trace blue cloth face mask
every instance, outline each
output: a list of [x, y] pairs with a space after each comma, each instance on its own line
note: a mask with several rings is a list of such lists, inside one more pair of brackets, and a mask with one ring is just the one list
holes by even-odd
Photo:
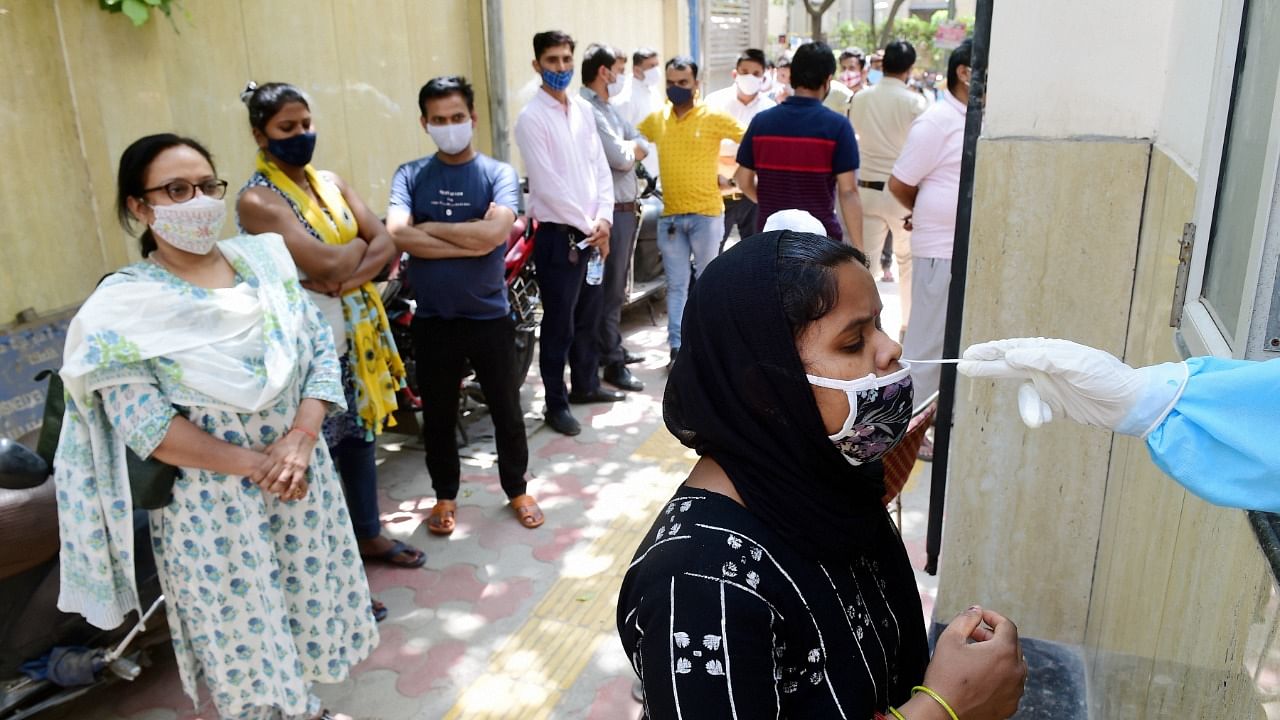
[[666, 93], [668, 98], [674, 105], [678, 106], [686, 104], [692, 100], [694, 90], [673, 85], [667, 87]]
[[542, 69], [541, 76], [543, 83], [550, 89], [556, 91], [563, 91], [569, 87], [573, 76], [573, 70], [558, 71], [559, 72]]
[[878, 84], [882, 80], [883, 76], [882, 70], [872, 69], [867, 74], [867, 82], [870, 84]]
[[315, 132], [307, 132], [281, 139], [268, 139], [267, 149], [270, 154], [283, 163], [296, 167], [303, 167], [310, 163], [314, 153], [317, 137]]
[[901, 441], [906, 433], [912, 416], [914, 396], [909, 364], [902, 361], [900, 370], [883, 377], [873, 375], [853, 380], [842, 380], [810, 375], [806, 376], [810, 384], [846, 392], [850, 411], [841, 429], [828, 437], [850, 464], [856, 466], [879, 460]]

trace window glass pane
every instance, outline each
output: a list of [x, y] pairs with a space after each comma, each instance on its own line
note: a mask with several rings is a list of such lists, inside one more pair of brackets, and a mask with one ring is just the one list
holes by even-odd
[[1263, 0], [1251, 0], [1247, 7], [1243, 68], [1239, 71], [1228, 131], [1228, 139], [1210, 237], [1203, 295], [1228, 342], [1237, 346], [1236, 331], [1246, 290], [1244, 286], [1247, 263], [1252, 248], [1263, 175], [1267, 142], [1273, 126], [1272, 111], [1275, 99], [1280, 55], [1280, 3]]

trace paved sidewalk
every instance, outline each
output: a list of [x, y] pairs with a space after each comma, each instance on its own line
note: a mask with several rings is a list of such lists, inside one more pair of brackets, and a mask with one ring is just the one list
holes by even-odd
[[[380, 625], [381, 643], [347, 682], [319, 688], [330, 709], [368, 720], [418, 720], [486, 718], [621, 720], [639, 717], [640, 708], [629, 696], [634, 677], [614, 631], [617, 592], [623, 573], [655, 514], [683, 479], [696, 458], [666, 431], [660, 415], [667, 357], [664, 316], [653, 326], [642, 308], [623, 318], [627, 346], [647, 355], [644, 364], [632, 367], [648, 388], [618, 404], [575, 407], [585, 431], [577, 438], [562, 437], [541, 424], [541, 388], [535, 364], [523, 396], [530, 441], [531, 489], [547, 516], [546, 525], [532, 532], [521, 527], [505, 504], [497, 479], [491, 427], [482, 407], [467, 420], [471, 443], [463, 450], [463, 490], [459, 497], [458, 530], [448, 539], [429, 536], [423, 523], [434, 501], [418, 438], [383, 435], [379, 451], [382, 505], [389, 534], [426, 549], [430, 557], [425, 569], [369, 568], [373, 594], [388, 605], [390, 617]], [[155, 664], [135, 683], [98, 692], [49, 717], [95, 720], [215, 720], [216, 714], [206, 699], [196, 711], [181, 693], [171, 653], [161, 647]], [[903, 536], [917, 568], [923, 566], [928, 474], [919, 463], [904, 496]], [[896, 284], [882, 284], [886, 330], [897, 328]], [[917, 572], [927, 622], [937, 580]]]

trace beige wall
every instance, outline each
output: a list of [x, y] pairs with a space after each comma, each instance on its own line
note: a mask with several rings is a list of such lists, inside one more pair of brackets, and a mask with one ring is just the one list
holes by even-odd
[[[1275, 584], [1244, 512], [1211, 506], [1188, 493], [1153, 466], [1143, 442], [1117, 436], [1109, 472], [1085, 644], [1095, 717], [1252, 717], [1259, 706], [1245, 661], [1251, 633], [1259, 646], [1277, 619], [1276, 607], [1265, 608]], [[1124, 359], [1133, 365], [1179, 360], [1173, 349], [1173, 332], [1167, 322], [1182, 227], [1193, 215], [1196, 183], [1169, 155], [1157, 147], [1152, 158]], [[1261, 664], [1272, 673], [1280, 662], [1272, 656]]]
[[[991, 339], [1024, 336], [1067, 337], [1117, 353], [1123, 352], [1149, 145], [1141, 142], [1080, 142], [1061, 140], [984, 140], [979, 145], [962, 346]], [[1008, 612], [1027, 635], [1064, 642], [1083, 641], [1111, 439], [1108, 433], [1068, 423], [1032, 432], [1017, 419], [1016, 385], [961, 381], [958, 387], [936, 619], [946, 620], [975, 602]]]
[[[1214, 507], [1187, 493], [1154, 466], [1142, 441], [1060, 421], [1032, 432], [1018, 420], [1013, 385], [962, 380], [959, 385], [936, 620], [944, 621], [975, 601], [1007, 613], [1026, 635], [1082, 646], [1093, 718], [1262, 718], [1262, 705], [1280, 686], [1280, 604], [1274, 579], [1244, 512]], [[1168, 322], [1182, 225], [1192, 219], [1197, 184], [1181, 163], [1160, 147], [1143, 142], [985, 139], [980, 143], [963, 344], [998, 337], [1037, 335], [1067, 337], [1111, 351], [1135, 366], [1177, 359]], [[1280, 713], [1280, 703], [1272, 701], [1267, 712]]]
[[[238, 94], [248, 80], [294, 82], [310, 95], [319, 138], [315, 164], [341, 174], [379, 215], [385, 210], [391, 175], [399, 163], [435, 151], [418, 122], [417, 91], [429, 77], [463, 73], [476, 85], [480, 125], [475, 136], [480, 149], [490, 151], [488, 67], [482, 0], [212, 0], [183, 3], [175, 16], [178, 32], [160, 16], [137, 29], [122, 15], [104, 13], [92, 0], [9, 0], [0, 21], [0, 151], [0, 328], [27, 306], [43, 314], [80, 303], [103, 274], [137, 258], [136, 242], [119, 229], [113, 211], [116, 162], [129, 143], [146, 134], [170, 131], [197, 137], [214, 153], [221, 174], [236, 191], [252, 171], [255, 149]], [[534, 30], [560, 27], [575, 35], [581, 44], [600, 39], [631, 49], [645, 43], [667, 54], [687, 48], [687, 12], [683, 0], [638, 0], [624, 12], [607, 12], [587, 0], [503, 0], [506, 98], [512, 98], [532, 76], [530, 39]], [[508, 102], [512, 121], [522, 104]]]

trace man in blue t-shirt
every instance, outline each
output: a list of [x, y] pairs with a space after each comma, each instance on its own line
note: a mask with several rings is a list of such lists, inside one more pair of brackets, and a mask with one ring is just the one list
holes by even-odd
[[438, 499], [426, 523], [433, 534], [448, 535], [454, 530], [460, 466], [455, 436], [462, 372], [467, 359], [476, 372], [494, 423], [500, 481], [518, 519], [527, 529], [541, 526], [544, 518], [534, 499], [525, 492], [528, 449], [520, 401], [515, 352], [515, 325], [510, 315], [504, 276], [506, 244], [518, 210], [520, 188], [517, 174], [510, 165], [476, 152], [471, 144], [475, 124], [474, 91], [463, 77], [449, 76], [431, 79], [419, 92], [420, 121], [438, 147], [438, 153], [400, 165], [393, 177], [386, 223], [399, 249], [412, 255], [407, 274], [417, 302], [412, 329], [419, 387], [423, 402], [423, 429], [427, 468]]
[[[862, 213], [856, 173], [859, 166], [859, 154], [854, 131], [846, 117], [824, 106], [823, 101], [832, 86], [836, 64], [833, 52], [824, 42], [802, 44], [791, 59], [790, 78], [795, 94], [777, 106], [759, 113], [752, 120], [739, 146], [735, 181], [744, 194], [758, 204], [757, 228], [763, 228], [770, 215], [780, 210], [797, 209], [807, 211], [823, 223], [829, 237], [846, 242], [862, 251]], [[843, 234], [835, 210], [837, 198], [845, 230]]]

